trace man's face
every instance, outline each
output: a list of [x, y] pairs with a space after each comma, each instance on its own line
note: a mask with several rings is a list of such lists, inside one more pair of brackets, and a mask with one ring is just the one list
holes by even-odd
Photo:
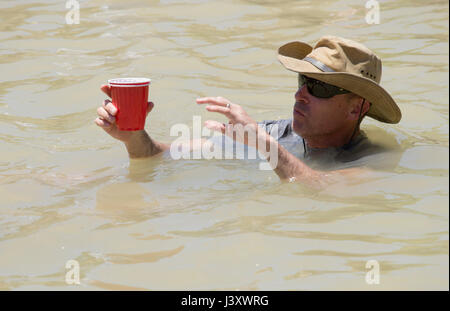
[[299, 135], [305, 138], [324, 136], [341, 131], [345, 131], [353, 123], [351, 110], [353, 105], [350, 104], [351, 94], [342, 94], [336, 95], [330, 98], [321, 98], [315, 97], [308, 92], [306, 85], [302, 85], [295, 94], [295, 103], [293, 111], [293, 130]]

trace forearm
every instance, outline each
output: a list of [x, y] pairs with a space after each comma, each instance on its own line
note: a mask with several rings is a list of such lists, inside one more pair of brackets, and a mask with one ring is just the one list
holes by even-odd
[[[312, 169], [292, 154], [279, 144], [277, 143], [278, 147], [277, 149], [278, 159], [278, 163], [274, 170], [281, 180], [292, 180], [305, 181], [309, 182], [312, 179], [316, 178], [320, 176], [319, 172]], [[270, 157], [268, 160], [270, 161]]]
[[133, 134], [129, 140], [124, 143], [126, 147], [130, 158], [140, 158], [151, 157], [164, 151], [170, 148], [169, 145], [158, 142], [150, 137], [145, 130], [141, 130], [143, 131], [138, 131]]
[[263, 143], [258, 143], [258, 150], [264, 155], [274, 171], [282, 181], [296, 181], [301, 182], [314, 187], [326, 185], [326, 178], [327, 174], [313, 169], [306, 165], [306, 164], [289, 152], [282, 146], [271, 136], [265, 132], [263, 133], [258, 133], [258, 141]]

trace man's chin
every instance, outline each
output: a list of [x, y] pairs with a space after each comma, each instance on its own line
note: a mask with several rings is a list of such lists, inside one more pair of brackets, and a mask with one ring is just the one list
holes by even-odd
[[302, 136], [302, 127], [303, 129], [302, 123], [301, 123], [293, 118], [292, 123], [292, 128], [295, 133], [301, 136]]

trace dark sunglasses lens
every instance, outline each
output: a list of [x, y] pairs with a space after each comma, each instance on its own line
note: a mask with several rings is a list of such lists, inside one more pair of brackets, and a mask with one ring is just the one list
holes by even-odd
[[318, 81], [313, 81], [310, 83], [308, 83], [308, 91], [314, 96], [320, 98], [329, 98], [335, 95], [334, 94], [334, 93], [330, 91], [327, 85]]
[[299, 88], [306, 84], [309, 93], [314, 96], [320, 98], [330, 98], [338, 94], [350, 93], [347, 91], [337, 87], [315, 79], [309, 78], [299, 73], [298, 78], [298, 84]]
[[306, 82], [305, 76], [304, 76], [300, 74], [298, 76], [298, 87], [301, 88]]

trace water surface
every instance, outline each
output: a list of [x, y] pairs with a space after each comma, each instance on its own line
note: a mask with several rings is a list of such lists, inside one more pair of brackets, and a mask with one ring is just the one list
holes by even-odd
[[[201, 1], [80, 1], [80, 25], [66, 25], [64, 1], [37, 1], [0, 1], [0, 289], [13, 290], [141, 289], [158, 290], [190, 289], [233, 290], [309, 290], [448, 289], [448, 81], [448, 3], [444, 1], [381, 1], [381, 24], [367, 25], [364, 1], [300, 1]], [[297, 81], [276, 59], [277, 48], [288, 41], [301, 40], [313, 44], [326, 33], [358, 40], [376, 52], [384, 62], [382, 84], [398, 102], [404, 117], [397, 126], [366, 119], [362, 126], [371, 138], [394, 150], [381, 159], [386, 165], [356, 182], [338, 183], [322, 191], [312, 191], [299, 184], [282, 184], [273, 172], [261, 171], [238, 160], [220, 161], [173, 161], [163, 158], [129, 161], [125, 148], [95, 125], [96, 110], [104, 98], [98, 87], [109, 78], [123, 76], [151, 77], [150, 99], [156, 103], [145, 127], [154, 139], [170, 142], [169, 128], [176, 123], [192, 124], [192, 115], [224, 121], [194, 103], [199, 96], [222, 96], [242, 105], [255, 120], [290, 118]], [[73, 258], [80, 263], [81, 286], [65, 284], [66, 262]], [[378, 260], [381, 271], [380, 285], [368, 285], [365, 280], [367, 260]]]

